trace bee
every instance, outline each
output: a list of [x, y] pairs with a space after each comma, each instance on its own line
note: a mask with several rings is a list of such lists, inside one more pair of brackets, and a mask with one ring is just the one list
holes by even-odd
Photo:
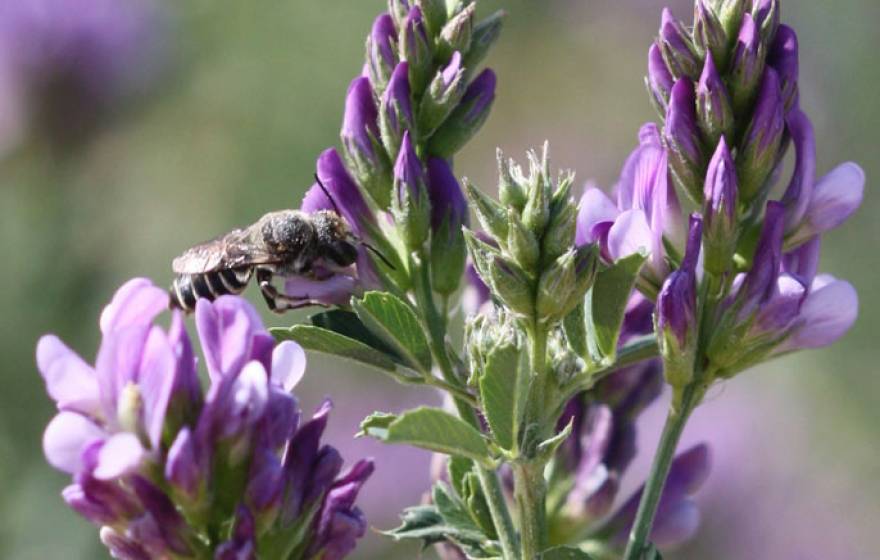
[[291, 298], [279, 292], [272, 284], [273, 276], [301, 276], [312, 277], [317, 270], [336, 272], [352, 266], [358, 258], [358, 246], [363, 245], [377, 255], [388, 265], [393, 268], [385, 257], [354, 234], [327, 190], [318, 179], [319, 184], [336, 210], [324, 210], [309, 214], [296, 210], [283, 210], [267, 213], [253, 224], [242, 229], [237, 229], [207, 242], [194, 246], [172, 261], [172, 270], [177, 274], [169, 291], [171, 307], [180, 309], [188, 313], [193, 311], [199, 298], [213, 300], [224, 294], [241, 294], [254, 276], [269, 309], [278, 313], [311, 305], [321, 305], [308, 299]]

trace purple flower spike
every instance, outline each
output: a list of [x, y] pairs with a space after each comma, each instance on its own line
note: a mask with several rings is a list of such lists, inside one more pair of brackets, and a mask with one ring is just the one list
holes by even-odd
[[729, 95], [721, 77], [718, 72], [712, 56], [707, 56], [703, 71], [696, 89], [697, 112], [699, 125], [705, 137], [710, 144], [716, 144], [721, 137], [731, 134], [734, 124], [734, 117], [732, 103]]
[[412, 92], [409, 80], [409, 64], [404, 60], [398, 64], [391, 75], [387, 88], [382, 97], [380, 107], [380, 128], [383, 142], [392, 159], [396, 159], [404, 133], [409, 130], [413, 130], [415, 126], [415, 119], [412, 103]]
[[708, 167], [704, 192], [705, 200], [703, 214], [705, 222], [704, 237], [706, 243], [705, 254], [705, 267], [710, 273], [721, 274], [730, 268], [730, 261], [736, 245], [738, 181], [734, 162], [726, 140], [722, 137]]
[[750, 106], [759, 86], [765, 65], [765, 58], [761, 38], [754, 20], [750, 14], [744, 14], [733, 56], [729, 84], [735, 114], [740, 115], [744, 114]]
[[397, 34], [393, 18], [387, 13], [383, 13], [375, 19], [368, 41], [367, 50], [367, 67], [370, 79], [374, 88], [379, 92], [383, 92], [398, 62], [397, 51]]
[[669, 70], [675, 79], [687, 78], [696, 79], [700, 72], [701, 68], [700, 58], [687, 31], [681, 23], [673, 15], [669, 8], [664, 8], [661, 18], [661, 25], [659, 33], [659, 45], [663, 57]]
[[775, 39], [768, 52], [767, 64], [775, 69], [779, 76], [786, 113], [798, 105], [798, 87], [799, 65], [798, 40], [796, 32], [790, 27], [782, 24], [778, 29]]
[[672, 75], [667, 67], [660, 48], [656, 43], [652, 43], [648, 55], [648, 75], [646, 79], [649, 90], [652, 94], [652, 98], [658, 110], [662, 116], [666, 114], [670, 94], [675, 81]]
[[767, 187], [765, 183], [777, 165], [779, 157], [779, 151], [785, 129], [784, 110], [778, 75], [772, 68], [766, 68], [755, 107], [753, 119], [748, 128], [740, 147], [741, 155], [738, 159], [738, 174], [740, 181], [740, 191], [743, 202], [749, 202], [759, 198]]
[[697, 203], [702, 204], [702, 173], [704, 162], [696, 109], [696, 98], [693, 84], [687, 77], [678, 80], [672, 90], [666, 118], [665, 136], [669, 149], [669, 163], [672, 176], [680, 187]]

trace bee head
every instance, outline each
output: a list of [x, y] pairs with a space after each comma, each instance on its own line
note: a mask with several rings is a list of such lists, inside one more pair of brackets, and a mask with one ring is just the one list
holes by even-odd
[[346, 220], [333, 211], [325, 210], [313, 214], [312, 218], [316, 233], [319, 253], [340, 267], [348, 267], [356, 262], [358, 254], [358, 238], [352, 231]]

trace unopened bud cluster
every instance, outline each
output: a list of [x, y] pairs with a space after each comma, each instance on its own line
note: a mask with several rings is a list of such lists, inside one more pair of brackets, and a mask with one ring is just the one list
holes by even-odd
[[580, 303], [595, 278], [598, 264], [597, 248], [593, 245], [574, 246], [577, 221], [577, 207], [571, 196], [573, 176], [565, 173], [556, 181], [550, 175], [546, 146], [541, 158], [534, 152], [529, 153], [529, 173], [525, 174], [521, 168], [499, 154], [499, 201], [495, 201], [471, 184], [466, 184], [466, 190], [482, 227], [491, 239], [487, 243], [469, 231], [466, 236], [474, 266], [496, 300], [517, 316], [547, 325], [558, 322]]

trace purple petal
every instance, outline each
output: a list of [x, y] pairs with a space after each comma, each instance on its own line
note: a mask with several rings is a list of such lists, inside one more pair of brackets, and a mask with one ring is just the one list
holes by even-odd
[[299, 276], [286, 279], [285, 284], [285, 294], [292, 298], [318, 302], [327, 305], [336, 305], [343, 306], [348, 305], [352, 296], [359, 290], [359, 284], [357, 279], [347, 274], [339, 273], [324, 279], [313, 279]]
[[138, 382], [143, 400], [144, 423], [152, 449], [159, 449], [165, 418], [172, 392], [176, 382], [175, 375], [178, 369], [173, 350], [166, 334], [160, 327], [154, 327], [151, 331], [144, 350], [144, 355]]
[[119, 397], [125, 387], [131, 384], [136, 384], [138, 378], [143, 357], [143, 352], [150, 330], [151, 325], [147, 323], [130, 326], [121, 330], [112, 331], [105, 335], [101, 344], [96, 361], [96, 378], [100, 388], [100, 394], [104, 420], [114, 424], [117, 420], [117, 405]]
[[[321, 153], [317, 160], [316, 171], [318, 177], [332, 197], [336, 205], [331, 204], [329, 209], [335, 210], [337, 206], [342, 215], [351, 227], [355, 234], [362, 238], [368, 238], [373, 230], [377, 227], [374, 216], [356, 183], [348, 172], [336, 148], [330, 148]], [[304, 207], [303, 211], [307, 211]]]
[[460, 235], [461, 225], [468, 225], [468, 205], [463, 192], [455, 176], [449, 163], [444, 159], [435, 157], [430, 157], [427, 163], [427, 176], [428, 192], [431, 202], [431, 225], [433, 230], [437, 231], [448, 217], [451, 234]]
[[134, 541], [121, 535], [109, 526], [101, 527], [100, 534], [100, 540], [109, 550], [113, 557], [122, 560], [151, 560], [151, 556], [141, 545]]
[[775, 294], [759, 308], [756, 319], [757, 327], [762, 331], [773, 334], [780, 333], [792, 322], [797, 315], [807, 293], [805, 285], [798, 279], [790, 275], [782, 273], [778, 276]]
[[808, 212], [808, 219], [812, 230], [818, 233], [823, 233], [836, 228], [849, 218], [861, 204], [866, 180], [864, 171], [855, 163], [849, 162], [838, 166], [816, 184]]
[[633, 254], [639, 253], [650, 255], [654, 253], [654, 237], [645, 214], [643, 210], [629, 210], [622, 213], [615, 221], [608, 234], [608, 251], [615, 261]]
[[272, 357], [271, 378], [272, 382], [279, 385], [289, 392], [297, 385], [302, 378], [305, 372], [307, 361], [305, 352], [301, 346], [295, 342], [291, 341], [284, 341], [277, 345], [274, 350]]
[[673, 546], [691, 539], [696, 533], [699, 527], [701, 518], [699, 509], [693, 500], [687, 499], [676, 503], [663, 510], [658, 511], [657, 517], [651, 532], [651, 541], [656, 545], [663, 548]]
[[49, 464], [62, 471], [73, 474], [83, 469], [83, 451], [93, 443], [103, 440], [107, 435], [101, 428], [85, 416], [77, 413], [64, 411], [58, 414], [51, 420], [44, 433], [43, 440], [43, 450]]
[[169, 300], [167, 292], [153, 285], [150, 280], [143, 278], [137, 278], [129, 281], [119, 288], [108, 306], [104, 308], [100, 318], [100, 327], [103, 335], [133, 325], [151, 324], [158, 315], [168, 309]]
[[96, 416], [100, 415], [100, 400], [99, 389], [95, 371], [53, 334], [42, 337], [38, 342], [36, 355], [37, 365], [46, 384], [48, 394], [56, 402], [59, 409], [80, 412], [87, 415]]
[[361, 76], [353, 80], [350, 84], [346, 98], [343, 124], [341, 134], [343, 143], [350, 146], [349, 150], [355, 149], [360, 153], [371, 159], [375, 158], [373, 140], [379, 138], [379, 131], [377, 123], [378, 111], [375, 100], [373, 89], [368, 78]]
[[794, 110], [788, 117], [787, 121], [788, 129], [794, 143], [796, 154], [796, 164], [791, 181], [782, 199], [782, 203], [786, 206], [786, 228], [789, 232], [799, 226], [804, 217], [813, 195], [816, 167], [816, 146], [814, 129], [810, 120], [806, 114], [799, 110]]
[[252, 339], [258, 333], [264, 333], [262, 322], [253, 307], [243, 299], [235, 296], [222, 296], [213, 302], [201, 298], [197, 304], [195, 319], [209, 375], [214, 382], [220, 377], [231, 375], [237, 375], [246, 362], [251, 358]]
[[311, 420], [307, 422], [299, 429], [291, 440], [284, 461], [284, 466], [288, 488], [285, 497], [282, 515], [283, 523], [290, 523], [299, 516], [304, 505], [305, 485], [317, 455], [321, 436], [325, 429], [332, 404], [328, 399], [321, 406]]
[[801, 309], [800, 320], [803, 324], [786, 344], [787, 349], [818, 348], [832, 344], [845, 334], [853, 325], [858, 315], [858, 295], [854, 287], [848, 282], [825, 275], [820, 275], [814, 282], [812, 288]]
[[816, 275], [820, 257], [821, 239], [819, 236], [815, 236], [793, 251], [788, 253], [783, 256], [783, 270], [788, 273], [798, 278], [804, 286], [811, 286]]
[[146, 510], [155, 521], [158, 532], [168, 549], [184, 557], [191, 555], [191, 550], [187, 542], [190, 529], [184, 519], [168, 496], [159, 488], [142, 476], [134, 476], [132, 482], [132, 486], [136, 495]]
[[91, 522], [100, 525], [113, 524], [119, 521], [114, 512], [103, 504], [91, 498], [79, 484], [73, 484], [64, 488], [62, 492], [62, 498], [69, 507]]
[[184, 427], [177, 435], [168, 452], [165, 468], [165, 478], [177, 489], [189, 497], [194, 499], [202, 477], [202, 471], [200, 467], [195, 447], [195, 440], [189, 427]]
[[580, 200], [578, 213], [576, 235], [576, 245], [580, 246], [592, 243], [598, 240], [594, 237], [594, 226], [603, 222], [613, 222], [620, 213], [613, 201], [600, 189], [593, 187], [589, 187], [585, 191]]
[[109, 437], [100, 449], [98, 456], [97, 464], [93, 473], [94, 477], [99, 480], [112, 480], [134, 471], [139, 467], [145, 456], [146, 452], [135, 434], [129, 433], [119, 433]]

